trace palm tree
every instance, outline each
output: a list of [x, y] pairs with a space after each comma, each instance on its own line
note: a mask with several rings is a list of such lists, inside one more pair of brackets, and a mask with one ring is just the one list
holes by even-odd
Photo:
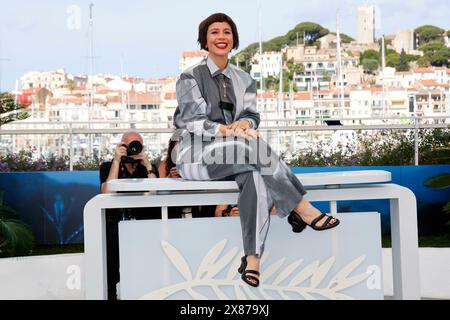
[[3, 204], [3, 198], [4, 192], [0, 190], [0, 257], [6, 257], [27, 255], [30, 253], [33, 246], [34, 238], [33, 234], [30, 228], [21, 221], [16, 213], [12, 208], [8, 207]]

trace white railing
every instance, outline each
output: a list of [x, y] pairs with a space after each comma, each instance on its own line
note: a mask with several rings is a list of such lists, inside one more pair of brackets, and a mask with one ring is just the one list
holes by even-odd
[[[84, 139], [87, 145], [92, 135], [96, 135], [93, 142], [99, 145], [93, 148], [97, 150], [97, 155], [101, 156], [107, 149], [110, 153], [113, 144], [110, 140], [117, 140], [120, 135], [129, 128], [134, 128], [144, 135], [144, 139], [150, 152], [159, 153], [167, 147], [168, 138], [174, 129], [167, 122], [107, 121], [90, 122], [91, 125], [89, 129], [89, 122], [42, 122], [41, 121], [17, 121], [0, 127], [0, 153], [15, 152], [24, 148], [16, 143], [19, 136], [34, 137], [29, 139], [40, 139], [44, 135], [49, 135], [47, 141], [41, 144], [37, 143], [28, 143], [27, 147], [39, 145], [38, 153], [47, 150], [57, 149], [59, 155], [68, 155], [70, 170], [72, 170], [74, 161], [82, 149], [79, 141]], [[335, 118], [311, 118], [305, 117], [293, 119], [262, 119], [259, 130], [266, 136], [273, 135], [278, 141], [282, 132], [314, 132], [346, 130], [362, 130], [366, 132], [391, 129], [398, 130], [414, 130], [414, 164], [419, 165], [419, 141], [418, 136], [419, 130], [440, 128], [445, 129], [450, 129], [450, 116], [413, 117], [360, 117], [339, 119]], [[149, 142], [148, 135], [158, 136], [165, 135], [164, 139], [159, 138]], [[343, 125], [327, 125], [325, 121], [340, 121]], [[118, 135], [114, 138], [108, 138], [106, 142], [101, 139], [106, 135]], [[59, 140], [58, 145], [53, 144], [48, 140]], [[286, 148], [281, 145], [275, 147], [278, 151]], [[306, 138], [296, 137], [296, 139], [306, 139], [305, 142], [314, 143]], [[86, 146], [87, 154], [92, 149]]]

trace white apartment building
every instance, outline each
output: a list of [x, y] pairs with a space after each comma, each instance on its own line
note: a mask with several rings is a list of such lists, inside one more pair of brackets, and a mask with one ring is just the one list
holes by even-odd
[[172, 92], [167, 92], [163, 93], [163, 95], [161, 107], [161, 121], [162, 123], [166, 123], [168, 128], [173, 128], [173, 120], [174, 122], [173, 116], [178, 105], [178, 104], [175, 91], [170, 91]]
[[365, 117], [365, 118], [385, 116], [410, 116], [411, 114], [408, 108], [408, 93], [406, 89], [398, 88], [393, 88], [383, 91], [383, 87], [378, 86], [366, 87], [353, 88], [350, 92], [350, 115], [352, 118]]
[[[176, 83], [178, 79], [178, 76], [169, 76], [158, 79], [157, 81], [160, 86], [160, 90], [154, 90], [163, 93], [168, 92], [172, 92], [176, 91]], [[152, 90], [147, 90], [150, 91], [154, 91]]]
[[429, 67], [425, 68], [413, 68], [412, 71], [414, 74], [414, 78], [417, 80], [434, 80], [439, 83], [442, 84], [450, 84], [450, 68], [440, 67]]
[[[297, 63], [303, 64], [305, 70], [293, 76], [297, 86], [300, 91], [328, 90], [332, 88], [332, 83], [336, 81], [336, 73], [338, 68], [337, 63], [336, 50], [330, 50], [318, 49], [314, 46], [307, 46], [303, 45], [287, 48], [286, 52], [288, 60], [292, 59]], [[342, 57], [343, 79], [345, 85], [350, 84], [359, 84], [361, 80], [362, 71], [357, 68], [359, 61], [359, 56], [349, 56], [346, 52], [342, 52]]]
[[[414, 115], [419, 116], [450, 116], [450, 96], [448, 93], [446, 94], [441, 90], [429, 88], [423, 88], [421, 89], [412, 89], [408, 90], [409, 98], [410, 99], [409, 106], [410, 110]], [[427, 123], [441, 123], [444, 122], [440, 119], [429, 119]]]
[[384, 82], [386, 86], [395, 87], [399, 87], [408, 88], [413, 86], [416, 82], [421, 81], [428, 80], [437, 82], [439, 84], [450, 84], [450, 68], [440, 67], [413, 68], [409, 71], [405, 72], [396, 72], [394, 68], [386, 67], [383, 74], [380, 72], [376, 79], [377, 84], [381, 85], [384, 78]]
[[256, 53], [253, 57], [251, 63], [251, 70], [250, 74], [255, 80], [260, 81], [261, 79], [261, 73], [264, 79], [270, 76], [275, 77], [279, 77], [282, 64], [282, 52], [264, 52], [261, 57], [261, 62], [259, 53]]
[[99, 121], [106, 120], [106, 100], [95, 97], [92, 100], [93, 104], [90, 108], [90, 99], [86, 97], [81, 97], [67, 96], [60, 98], [49, 98], [47, 102], [47, 108], [48, 118], [50, 122], [78, 122]]
[[383, 84], [383, 80], [386, 87], [401, 88], [409, 88], [413, 86], [416, 80], [414, 73], [412, 71], [398, 72], [394, 68], [390, 67], [385, 67], [384, 71], [380, 71], [376, 78], [376, 84], [381, 86]]
[[413, 68], [409, 71], [405, 72], [396, 72], [394, 68], [386, 67], [383, 73], [379, 74], [376, 79], [376, 83], [381, 86], [384, 80], [385, 87], [390, 88], [411, 88], [417, 86], [431, 86], [440, 87], [436, 89], [441, 89], [445, 92], [449, 92], [450, 82], [450, 68], [440, 67], [417, 68]]
[[59, 69], [55, 71], [43, 71], [45, 72], [35, 71], [29, 72], [20, 78], [20, 89], [40, 88], [44, 88], [50, 90], [57, 88], [60, 88], [66, 86], [67, 78], [68, 80], [68, 75], [66, 74], [64, 69]]
[[[129, 93], [125, 116], [122, 120], [130, 122], [130, 126], [139, 131], [140, 128], [167, 128], [167, 122], [164, 121], [162, 112], [161, 112], [163, 101], [159, 92], [149, 92], [141, 93], [133, 91]], [[155, 153], [160, 153], [164, 148], [164, 146], [168, 143], [162, 139], [162, 135], [155, 133], [145, 133], [143, 136], [147, 150], [150, 150]]]
[[[173, 116], [178, 105], [176, 94], [175, 90], [169, 91], [162, 92], [162, 100], [160, 113], [162, 126], [165, 128], [174, 130]], [[172, 134], [170, 133], [161, 133], [160, 136], [162, 150], [167, 149], [170, 138]]]
[[141, 93], [135, 91], [131, 91], [128, 95], [127, 112], [125, 118], [122, 120], [129, 121], [136, 123], [145, 122], [151, 122], [159, 124], [161, 123], [161, 119], [160, 112], [162, 100], [160, 94], [151, 92]]
[[182, 72], [192, 66], [201, 61], [204, 57], [208, 56], [208, 52], [203, 50], [199, 50], [197, 51], [186, 51], [182, 52], [182, 56], [180, 59], [180, 71]]

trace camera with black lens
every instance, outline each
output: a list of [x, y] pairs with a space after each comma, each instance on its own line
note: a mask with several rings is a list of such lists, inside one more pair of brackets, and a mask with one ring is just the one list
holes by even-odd
[[127, 156], [122, 156], [120, 160], [124, 163], [136, 163], [141, 161], [137, 160], [131, 157], [132, 156], [137, 155], [142, 152], [143, 146], [139, 141], [135, 140], [126, 145], [127, 144], [121, 144], [126, 148], [127, 152]]

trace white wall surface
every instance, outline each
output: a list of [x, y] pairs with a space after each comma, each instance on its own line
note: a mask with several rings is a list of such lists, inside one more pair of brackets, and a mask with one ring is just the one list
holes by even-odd
[[[84, 254], [66, 254], [56, 255], [0, 259], [0, 300], [13, 299], [43, 299], [65, 300], [84, 299]], [[422, 297], [429, 298], [450, 299], [450, 248], [419, 248], [420, 262], [421, 290]], [[386, 296], [392, 296], [393, 292], [392, 277], [392, 260], [391, 249], [382, 249], [383, 263], [384, 292]]]

